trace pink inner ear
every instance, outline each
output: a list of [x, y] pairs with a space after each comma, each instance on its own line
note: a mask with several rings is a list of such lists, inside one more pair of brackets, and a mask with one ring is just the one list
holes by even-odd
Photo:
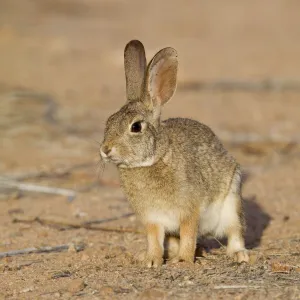
[[154, 99], [161, 105], [165, 104], [173, 95], [176, 88], [177, 64], [177, 60], [170, 57], [169, 58], [160, 60], [151, 68], [150, 79], [150, 90], [149, 88], [151, 98]]

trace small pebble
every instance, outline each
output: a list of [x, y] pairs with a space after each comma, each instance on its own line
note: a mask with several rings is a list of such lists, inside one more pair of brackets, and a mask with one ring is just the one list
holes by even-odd
[[81, 260], [82, 261], [88, 261], [90, 259], [89, 254], [88, 256], [85, 252], [83, 255], [82, 253]]
[[45, 230], [41, 230], [43, 231], [38, 232], [37, 236], [38, 234], [38, 237], [48, 237], [48, 232]]
[[129, 217], [130, 222], [135, 222], [136, 221], [136, 217], [137, 216], [133, 215]]
[[108, 286], [102, 286], [99, 290], [100, 295], [105, 296], [113, 295], [114, 293], [114, 291], [112, 287]]
[[70, 271], [66, 270], [62, 271], [56, 272], [50, 276], [51, 279], [55, 279], [65, 277], [70, 277], [72, 275]]
[[68, 252], [71, 253], [76, 253], [77, 251], [74, 243], [72, 243], [69, 245]]
[[149, 300], [153, 299], [154, 300], [165, 299], [166, 297], [166, 293], [163, 292], [155, 289], [150, 289], [152, 290], [147, 290], [141, 293], [139, 299], [145, 300]]
[[290, 273], [290, 272], [292, 268], [288, 265], [284, 263], [275, 261], [271, 263], [271, 271], [274, 273]]
[[12, 209], [9, 209], [8, 212], [9, 215], [20, 214], [24, 214], [24, 210], [20, 208], [16, 208]]
[[249, 256], [249, 264], [252, 265], [256, 264], [259, 258], [258, 254], [254, 253], [251, 253]]
[[74, 279], [68, 286], [68, 291], [74, 294], [75, 293], [82, 291], [84, 289], [86, 285], [82, 279]]
[[283, 221], [285, 222], [289, 221], [290, 217], [287, 215], [283, 217]]
[[6, 263], [11, 263], [13, 260], [13, 258], [11, 257], [5, 257], [4, 260]]
[[30, 292], [34, 290], [34, 287], [30, 287], [26, 288], [20, 291], [20, 293], [25, 293]]
[[17, 200], [21, 198], [22, 196], [22, 192], [21, 191], [17, 191], [13, 193], [12, 192], [10, 199], [13, 200]]

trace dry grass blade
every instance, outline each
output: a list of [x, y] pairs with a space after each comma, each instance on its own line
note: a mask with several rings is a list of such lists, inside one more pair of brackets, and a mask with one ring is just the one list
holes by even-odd
[[256, 289], [261, 288], [260, 286], [256, 286], [240, 285], [218, 285], [220, 286], [215, 286], [214, 289]]

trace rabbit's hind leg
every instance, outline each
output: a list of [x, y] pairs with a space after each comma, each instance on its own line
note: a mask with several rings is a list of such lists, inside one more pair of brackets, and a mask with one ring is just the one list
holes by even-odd
[[248, 252], [245, 247], [244, 244], [244, 240], [239, 230], [231, 230], [228, 234], [228, 236], [227, 255], [234, 258], [234, 260], [240, 263], [243, 262], [249, 262], [249, 257]]
[[226, 205], [226, 200], [231, 203], [230, 207], [227, 206], [227, 211], [232, 217], [232, 222], [228, 223], [226, 228], [225, 233], [228, 239], [227, 250], [227, 255], [234, 258], [238, 263], [245, 262], [249, 262], [249, 256], [247, 251], [245, 247], [244, 234], [245, 225], [244, 224], [244, 216], [241, 207], [242, 204], [240, 195], [235, 193], [231, 193], [226, 197], [231, 199], [225, 199], [225, 207]]

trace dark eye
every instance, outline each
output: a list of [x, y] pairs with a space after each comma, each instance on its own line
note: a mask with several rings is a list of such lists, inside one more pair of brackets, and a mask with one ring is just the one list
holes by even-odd
[[131, 132], [132, 132], [136, 133], [141, 132], [142, 128], [142, 124], [141, 121], [137, 121], [139, 122], [134, 122], [131, 126]]

